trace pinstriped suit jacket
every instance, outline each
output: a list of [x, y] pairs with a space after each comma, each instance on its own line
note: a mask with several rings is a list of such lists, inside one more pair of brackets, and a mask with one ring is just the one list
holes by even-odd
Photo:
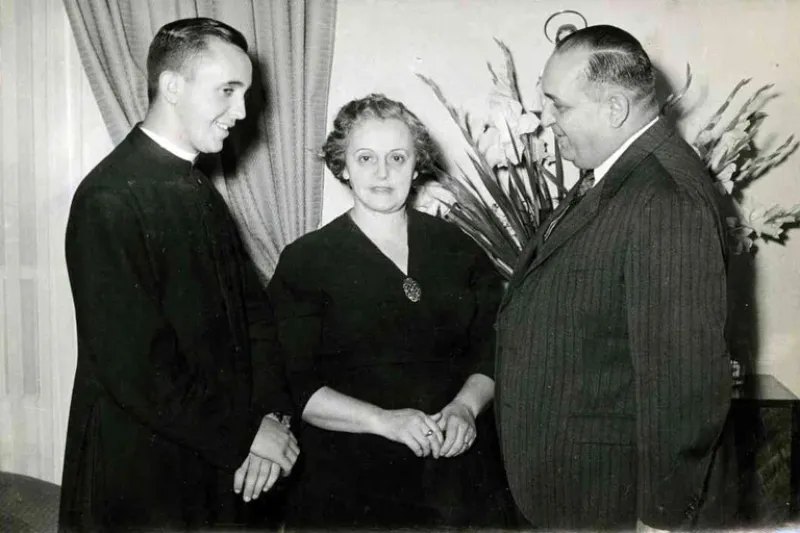
[[724, 333], [726, 319], [725, 236], [712, 181], [695, 152], [661, 119], [636, 140], [595, 187], [565, 214], [545, 243], [541, 236], [523, 253], [499, 311], [495, 405], [505, 464], [512, 493], [521, 511], [534, 526], [567, 529], [634, 526], [638, 516], [647, 525], [663, 529], [723, 523], [734, 509], [728, 492], [732, 453], [725, 428], [731, 399], [731, 375]]

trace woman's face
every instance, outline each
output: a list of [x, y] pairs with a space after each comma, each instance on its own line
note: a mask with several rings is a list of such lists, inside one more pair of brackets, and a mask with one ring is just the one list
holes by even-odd
[[350, 182], [355, 199], [355, 209], [365, 209], [373, 212], [390, 213], [404, 209], [413, 179], [416, 177], [415, 167], [416, 159], [412, 134], [407, 125], [399, 119], [387, 119], [367, 118], [355, 125], [349, 135], [343, 177]]

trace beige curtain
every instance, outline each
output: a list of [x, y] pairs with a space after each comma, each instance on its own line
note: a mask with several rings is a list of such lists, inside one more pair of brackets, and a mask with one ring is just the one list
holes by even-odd
[[201, 16], [219, 19], [239, 29], [247, 37], [255, 69], [247, 117], [221, 155], [216, 166], [217, 182], [238, 220], [255, 262], [265, 277], [269, 277], [284, 246], [318, 225], [321, 213], [322, 193], [322, 163], [315, 155], [324, 138], [328, 89], [332, 58], [336, 5], [336, 0], [64, 0], [84, 67], [113, 141], [117, 144], [146, 113], [146, 56], [149, 43], [159, 26], [179, 18]]
[[[64, 231], [72, 194], [81, 179], [112, 146], [83, 71], [62, 0], [0, 0], [0, 192], [0, 394], [0, 469], [60, 483], [66, 422], [75, 368], [76, 339], [73, 308], [64, 256]], [[4, 522], [0, 509], [0, 532]], [[5, 496], [0, 488], [0, 501]]]

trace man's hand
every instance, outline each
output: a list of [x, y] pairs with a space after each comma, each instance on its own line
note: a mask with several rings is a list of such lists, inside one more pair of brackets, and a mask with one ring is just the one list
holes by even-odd
[[250, 453], [243, 463], [235, 473], [234, 480], [234, 492], [238, 494], [243, 492], [243, 501], [248, 502], [252, 499], [257, 499], [262, 492], [266, 492], [276, 483], [282, 468], [273, 462]]
[[258, 431], [250, 448], [251, 454], [270, 461], [278, 465], [286, 476], [290, 473], [299, 455], [300, 451], [296, 438], [288, 428], [272, 417], [266, 416], [262, 420]]

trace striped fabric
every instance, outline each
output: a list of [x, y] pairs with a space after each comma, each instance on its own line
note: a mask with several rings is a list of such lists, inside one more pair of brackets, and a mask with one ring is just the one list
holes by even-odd
[[730, 401], [731, 381], [729, 361], [723, 332], [726, 318], [724, 236], [713, 185], [695, 153], [660, 120], [628, 149], [599, 184], [561, 218], [546, 241], [541, 239], [525, 252], [509, 287], [498, 318], [497, 415], [507, 473], [517, 505], [533, 526], [556, 529], [634, 527], [637, 518], [651, 526], [665, 529], [718, 522], [729, 509], [722, 500], [723, 470], [710, 469], [726, 422]]
[[547, 240], [552, 232], [556, 225], [566, 213], [570, 209], [593, 187], [595, 179], [594, 178], [594, 174], [592, 170], [587, 170], [581, 177], [575, 185], [576, 193], [570, 196], [570, 200], [567, 204], [566, 208], [557, 212], [552, 218], [548, 225], [543, 237], [544, 240]]

